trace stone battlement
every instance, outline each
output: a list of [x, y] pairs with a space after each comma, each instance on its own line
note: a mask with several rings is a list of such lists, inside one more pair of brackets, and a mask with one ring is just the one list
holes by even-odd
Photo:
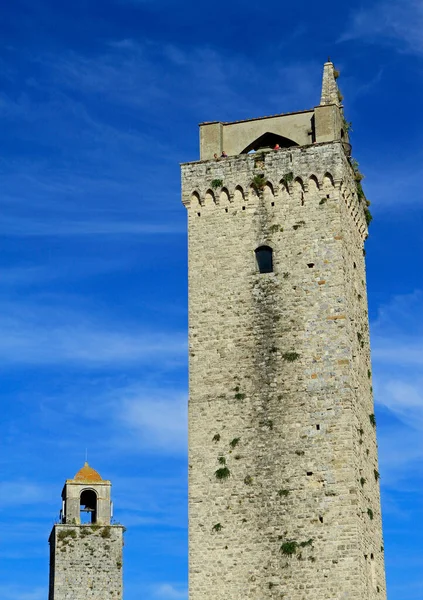
[[258, 198], [255, 182], [255, 177], [263, 177], [263, 194], [271, 208], [273, 203], [284, 202], [288, 204], [299, 202], [308, 205], [307, 197], [312, 202], [321, 202], [327, 186], [334, 188], [345, 203], [363, 240], [367, 237], [367, 226], [364, 212], [365, 206], [358, 197], [354, 180], [354, 173], [344, 150], [344, 143], [337, 141], [277, 150], [232, 156], [218, 160], [197, 161], [182, 164], [182, 200], [187, 209], [203, 209], [210, 210], [212, 206], [219, 210], [230, 207], [234, 209], [240, 204], [245, 205], [243, 210], [251, 211]]

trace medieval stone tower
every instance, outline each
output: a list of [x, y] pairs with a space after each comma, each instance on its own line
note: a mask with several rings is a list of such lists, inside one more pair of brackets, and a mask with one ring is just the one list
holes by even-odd
[[74, 479], [66, 480], [62, 494], [62, 506], [60, 522], [54, 526], [49, 539], [50, 547], [50, 573], [49, 600], [122, 600], [122, 569], [123, 525], [111, 525], [112, 507], [110, 498], [111, 482], [102, 479], [98, 472], [85, 463], [82, 469], [75, 475]]
[[332, 62], [324, 65], [322, 100], [314, 109], [230, 123], [203, 123], [200, 127], [201, 160], [182, 165], [182, 192], [189, 222], [189, 299], [190, 345], [189, 456], [189, 516], [190, 600], [385, 600], [386, 594], [371, 368], [363, 243], [367, 236], [368, 209], [350, 146]]

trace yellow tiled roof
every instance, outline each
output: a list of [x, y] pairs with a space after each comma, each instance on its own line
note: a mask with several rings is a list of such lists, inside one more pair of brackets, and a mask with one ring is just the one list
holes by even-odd
[[85, 462], [84, 466], [77, 472], [74, 478], [75, 481], [86, 482], [96, 482], [103, 481], [99, 473], [91, 467], [89, 466], [88, 462]]

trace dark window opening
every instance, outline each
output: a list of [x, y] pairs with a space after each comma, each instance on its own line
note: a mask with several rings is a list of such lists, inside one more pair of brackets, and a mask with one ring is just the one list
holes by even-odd
[[308, 268], [313, 268], [314, 267], [314, 263], [309, 263], [307, 264]]
[[371, 560], [374, 560], [374, 555], [372, 552], [370, 556]]
[[271, 203], [272, 208], [275, 204], [274, 202], [271, 202]]
[[201, 215], [201, 213], [199, 212], [197, 214], [199, 218]]
[[261, 246], [255, 250], [256, 259], [258, 268], [260, 273], [269, 273], [273, 272], [273, 251], [271, 247], [265, 246]]
[[312, 476], [313, 474], [313, 472], [307, 472], [307, 476]]
[[244, 207], [243, 205], [242, 210], [245, 210], [245, 206]]
[[91, 490], [85, 490], [81, 493], [80, 500], [80, 519], [81, 523], [96, 523], [97, 519], [97, 497], [95, 492]]
[[316, 426], [316, 430], [320, 430], [320, 424], [317, 424]]
[[319, 516], [319, 519], [320, 523], [323, 523], [323, 517], [321, 516]]
[[225, 212], [228, 213], [228, 208], [225, 208]]
[[311, 142], [314, 143], [316, 142], [316, 138], [315, 123], [315, 115], [313, 115], [310, 122], [311, 126]]
[[292, 140], [283, 136], [273, 133], [267, 132], [255, 140], [240, 152], [243, 154], [246, 154], [252, 151], [257, 151], [261, 149], [273, 149], [278, 144], [280, 148], [286, 148], [294, 146], [298, 146], [298, 144]]

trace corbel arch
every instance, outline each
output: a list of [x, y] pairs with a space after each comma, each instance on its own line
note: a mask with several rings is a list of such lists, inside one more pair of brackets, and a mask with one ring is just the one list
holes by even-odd
[[226, 187], [222, 187], [219, 197], [219, 204], [225, 204], [230, 202], [230, 197], [228, 189]]
[[234, 192], [233, 197], [234, 202], [243, 202], [245, 199], [245, 195], [242, 186], [238, 185], [235, 188]]
[[271, 181], [267, 181], [263, 189], [263, 196], [266, 200], [270, 201], [274, 200], [275, 195], [274, 192], [274, 187]]
[[334, 187], [334, 179], [331, 173], [330, 172], [326, 172], [324, 175], [323, 180], [323, 187], [326, 188], [330, 187]]
[[314, 192], [319, 190], [320, 188], [319, 183], [317, 177], [313, 174], [309, 176], [308, 183], [309, 192], [313, 193]]
[[209, 188], [206, 192], [204, 198], [204, 204], [207, 208], [207, 206], [215, 205], [216, 203], [216, 198], [214, 192]]
[[201, 199], [201, 197], [200, 192], [196, 189], [191, 193], [190, 200], [190, 204], [194, 206], [198, 206], [196, 205], [203, 206], [204, 204], [204, 200]]
[[294, 180], [294, 190], [296, 187], [297, 191], [299, 188], [302, 192], [305, 189], [303, 180], [301, 177], [297, 176]]

